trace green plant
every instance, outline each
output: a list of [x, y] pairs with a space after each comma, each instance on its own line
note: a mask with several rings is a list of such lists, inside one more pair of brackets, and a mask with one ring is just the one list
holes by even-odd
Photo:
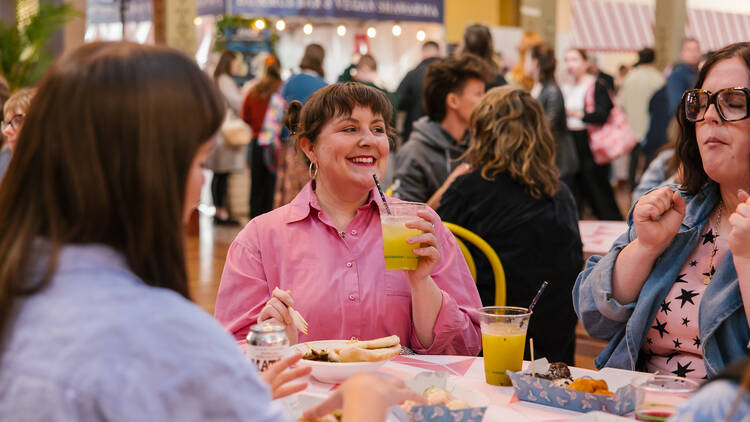
[[48, 0], [42, 0], [39, 4], [39, 9], [37, 14], [29, 20], [28, 24], [21, 28], [17, 25], [0, 24], [0, 72], [7, 80], [12, 90], [32, 85], [42, 76], [54, 59], [52, 55], [46, 48], [48, 42], [56, 32], [62, 28], [66, 22], [82, 15], [68, 3], [56, 4]]

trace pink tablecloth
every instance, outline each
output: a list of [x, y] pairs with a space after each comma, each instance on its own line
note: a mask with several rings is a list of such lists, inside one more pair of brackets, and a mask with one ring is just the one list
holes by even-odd
[[[396, 376], [403, 379], [411, 378], [421, 372], [428, 371], [445, 371], [454, 375], [456, 384], [468, 390], [480, 392], [489, 398], [490, 404], [482, 421], [508, 421], [521, 422], [544, 421], [565, 421], [576, 416], [581, 413], [540, 405], [518, 400], [512, 387], [498, 387], [487, 384], [484, 378], [483, 359], [463, 356], [444, 356], [410, 355], [408, 356], [398, 356], [381, 367], [380, 372]], [[337, 387], [333, 385], [321, 383], [310, 377], [307, 392], [318, 394], [328, 394]], [[524, 366], [529, 363], [525, 361]]]
[[616, 239], [628, 229], [627, 223], [623, 221], [609, 221], [587, 220], [583, 220], [579, 222], [579, 229], [583, 244], [583, 250], [585, 258], [595, 255], [603, 255], [607, 253]]

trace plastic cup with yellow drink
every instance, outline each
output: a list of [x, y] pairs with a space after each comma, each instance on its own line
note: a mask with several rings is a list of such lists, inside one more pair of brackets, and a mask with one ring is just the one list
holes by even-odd
[[424, 203], [404, 202], [396, 202], [390, 201], [387, 208], [384, 203], [379, 204], [382, 229], [385, 264], [387, 270], [416, 270], [418, 263], [418, 257], [412, 250], [419, 248], [419, 244], [410, 244], [405, 241], [414, 236], [422, 235], [422, 231], [406, 227], [406, 223], [421, 220], [416, 212], [427, 209]]
[[477, 309], [480, 321], [486, 382], [491, 385], [502, 386], [511, 386], [511, 381], [505, 372], [508, 370], [516, 372], [521, 370], [529, 320], [531, 313], [527, 308], [504, 306], [492, 306]]

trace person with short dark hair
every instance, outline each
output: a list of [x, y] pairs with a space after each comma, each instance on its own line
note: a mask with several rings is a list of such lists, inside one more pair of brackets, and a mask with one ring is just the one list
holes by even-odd
[[[215, 316], [238, 340], [244, 339], [253, 324], [270, 320], [285, 326], [291, 342], [351, 338], [370, 339], [397, 334], [402, 344], [418, 353], [477, 355], [481, 347], [481, 329], [469, 311], [482, 305], [474, 282], [453, 236], [430, 208], [423, 210], [406, 226], [422, 233], [408, 240], [419, 258], [416, 270], [387, 272], [383, 255], [383, 239], [379, 210], [382, 201], [374, 182], [373, 174], [380, 180], [388, 168], [389, 138], [395, 135], [390, 123], [392, 108], [385, 94], [363, 84], [351, 82], [331, 85], [313, 94], [303, 107], [298, 101], [289, 105], [286, 122], [299, 149], [304, 153], [310, 180], [292, 202], [254, 219], [239, 233], [229, 249], [216, 301]], [[289, 306], [293, 306], [311, 324], [309, 333], [300, 334], [289, 318]]]
[[474, 55], [468, 53], [458, 57], [451, 57], [437, 61], [429, 65], [425, 79], [423, 97], [426, 115], [415, 122], [410, 138], [397, 155], [393, 194], [399, 199], [418, 202], [428, 202], [444, 185], [454, 170], [461, 169], [456, 160], [463, 154], [468, 144], [470, 114], [485, 92], [485, 83], [490, 80], [492, 74], [485, 61]]
[[695, 87], [685, 93], [677, 111], [680, 134], [676, 150], [681, 162], [681, 185], [664, 187], [651, 191], [638, 200], [628, 218], [629, 229], [619, 237], [605, 256], [592, 256], [577, 281], [573, 293], [577, 314], [589, 335], [610, 341], [608, 345], [595, 361], [597, 367], [614, 367], [667, 374], [696, 379], [714, 376], [731, 362], [748, 354], [750, 331], [747, 315], [750, 308], [750, 130], [750, 42], [740, 42], [725, 47], [709, 58], [699, 72]]
[[397, 88], [397, 93], [399, 97], [399, 103], [398, 110], [406, 112], [401, 138], [404, 142], [408, 140], [411, 133], [414, 122], [424, 115], [423, 102], [422, 98], [424, 81], [428, 66], [432, 63], [440, 58], [440, 52], [439, 45], [433, 41], [428, 41], [423, 44], [421, 51], [422, 59], [418, 65], [407, 73]]

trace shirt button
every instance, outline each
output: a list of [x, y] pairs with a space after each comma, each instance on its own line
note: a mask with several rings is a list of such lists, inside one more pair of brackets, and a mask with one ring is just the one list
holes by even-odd
[[352, 262], [347, 262], [346, 266], [349, 268], [351, 268], [353, 266]]
[[356, 300], [356, 296], [352, 295], [349, 295], [349, 299], [350, 301], [354, 301]]
[[356, 230], [352, 230], [351, 233], [352, 236], [356, 236], [358, 232]]

